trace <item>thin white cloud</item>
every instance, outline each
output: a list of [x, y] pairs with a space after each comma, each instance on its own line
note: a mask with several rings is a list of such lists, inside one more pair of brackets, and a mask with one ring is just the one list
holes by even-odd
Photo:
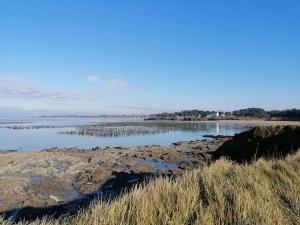
[[48, 90], [42, 87], [33, 81], [22, 79], [16, 76], [0, 76], [0, 98], [4, 98], [4, 99], [8, 98], [19, 99], [33, 99], [50, 100], [54, 101], [69, 100], [75, 100], [79, 97], [78, 96], [76, 92], [71, 92], [55, 90]]
[[[96, 83], [98, 91], [99, 92], [103, 94], [111, 92], [118, 93], [123, 92], [121, 93], [127, 92], [134, 91], [132, 90], [137, 90], [137, 88], [120, 78], [122, 76], [115, 74], [109, 74], [109, 76], [101, 76], [96, 73], [94, 74], [87, 76], [86, 80], [89, 82], [94, 83]], [[100, 88], [100, 92], [99, 90]]]
[[118, 78], [110, 78], [112, 79], [102, 80], [102, 83], [104, 87], [109, 87], [111, 89], [120, 91], [125, 92], [130, 91], [134, 89], [136, 89], [131, 85], [130, 85], [126, 82]]
[[[0, 113], [9, 115], [13, 113], [21, 112], [25, 111], [32, 115], [35, 112], [43, 113], [44, 112], [71, 112], [108, 113], [119, 113], [119, 109], [110, 107], [112, 103], [117, 105], [126, 102], [130, 96], [140, 90], [138, 87], [132, 85], [120, 78], [101, 79], [99, 76], [99, 81], [88, 87], [84, 83], [80, 89], [68, 89], [44, 86], [40, 83], [15, 75], [0, 75]], [[124, 108], [121, 113], [129, 111]], [[56, 113], [60, 115], [64, 113]]]
[[87, 90], [89, 91], [66, 90], [62, 90], [52, 89], [46, 88], [35, 82], [30, 80], [23, 79], [17, 76], [13, 76], [9, 75], [1, 76], [0, 74], [0, 99], [31, 99], [45, 101], [53, 103], [61, 103], [73, 101], [93, 101], [101, 97], [107, 97], [115, 95], [122, 95], [127, 93], [135, 89], [126, 82], [115, 78], [106, 80], [102, 80], [98, 77], [90, 77], [90, 79], [96, 81], [98, 78], [100, 86], [95, 89]]
[[90, 82], [98, 82], [100, 79], [101, 78], [97, 75], [89, 75], [91, 76], [87, 76], [87, 81]]

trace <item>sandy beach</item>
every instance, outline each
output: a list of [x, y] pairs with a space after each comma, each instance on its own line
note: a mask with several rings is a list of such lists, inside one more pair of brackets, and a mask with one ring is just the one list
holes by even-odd
[[228, 124], [232, 123], [239, 124], [248, 124], [262, 126], [269, 126], [286, 125], [293, 125], [300, 126], [300, 121], [275, 121], [257, 120], [212, 120], [210, 121], [202, 121], [200, 122], [207, 123], [216, 123], [216, 122], [224, 124]]

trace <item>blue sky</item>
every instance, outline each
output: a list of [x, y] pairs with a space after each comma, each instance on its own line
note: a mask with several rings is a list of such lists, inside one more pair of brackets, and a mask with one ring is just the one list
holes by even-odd
[[5, 112], [17, 111], [98, 113], [150, 113], [194, 108], [201, 109], [229, 110], [254, 106], [269, 109], [300, 108], [300, 0], [208, 1], [183, 1], [168, 0], [88, 1], [60, 0], [44, 1], [0, 0], [0, 111]]

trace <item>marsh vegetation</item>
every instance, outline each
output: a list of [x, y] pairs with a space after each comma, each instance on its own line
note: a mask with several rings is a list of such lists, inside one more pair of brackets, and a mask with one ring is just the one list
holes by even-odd
[[183, 123], [161, 122], [114, 122], [112, 123], [101, 123], [97, 124], [87, 125], [78, 126], [74, 128], [68, 130], [60, 131], [59, 134], [76, 135], [88, 136], [109, 137], [127, 136], [140, 135], [145, 135], [154, 134], [165, 133], [173, 131], [196, 131], [202, 128], [203, 130], [203, 125], [194, 123]]

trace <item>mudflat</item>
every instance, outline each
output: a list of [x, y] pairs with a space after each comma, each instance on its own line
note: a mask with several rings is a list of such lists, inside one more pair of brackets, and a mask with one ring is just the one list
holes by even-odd
[[[206, 165], [210, 160], [214, 151], [230, 138], [219, 137], [214, 139], [178, 142], [167, 147], [153, 146], [133, 147], [129, 148], [117, 147], [97, 148], [86, 150], [73, 148], [71, 149], [60, 149], [56, 148], [43, 150], [39, 152], [2, 152], [0, 159], [0, 213], [14, 214], [20, 217], [37, 214], [34, 209], [48, 209], [52, 207], [60, 207], [55, 209], [55, 213], [59, 212], [61, 214], [75, 212], [78, 206], [78, 202], [89, 202], [97, 198], [101, 198], [117, 196], [124, 188], [129, 188], [133, 185], [143, 182], [150, 178], [160, 176], [171, 176], [183, 174], [185, 170], [196, 168]], [[39, 210], [38, 213], [44, 214], [46, 210]]]

